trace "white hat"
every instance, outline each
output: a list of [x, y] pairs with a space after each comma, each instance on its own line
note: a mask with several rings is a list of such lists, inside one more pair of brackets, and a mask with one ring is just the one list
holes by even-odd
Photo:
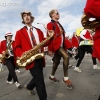
[[10, 35], [10, 36], [14, 35], [9, 31], [7, 31], [5, 35], [5, 37]]
[[[33, 23], [34, 19], [34, 16], [33, 18], [32, 13], [26, 10], [22, 12], [21, 11], [21, 16], [23, 20], [23, 14], [29, 14], [31, 16], [32, 20]], [[21, 22], [24, 23], [24, 21]]]

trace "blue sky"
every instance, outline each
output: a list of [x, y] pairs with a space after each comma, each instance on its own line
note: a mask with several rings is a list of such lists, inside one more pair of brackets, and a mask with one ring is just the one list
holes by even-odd
[[42, 24], [36, 24], [38, 23], [42, 23], [46, 26], [47, 23], [51, 20], [48, 13], [49, 13], [50, 10], [54, 9], [58, 9], [59, 13], [60, 13], [60, 17], [59, 21], [63, 26], [65, 30], [67, 35], [72, 36], [73, 32], [75, 32], [76, 29], [82, 27], [81, 22], [81, 18], [84, 7], [86, 3], [86, 0], [4, 0], [0, 1], [0, 40], [4, 39], [4, 34], [5, 36], [6, 31], [11, 31], [14, 35], [13, 34], [13, 39], [14, 39], [17, 29], [18, 31], [21, 27], [25, 26], [21, 23], [22, 21], [20, 14], [22, 12], [26, 10], [31, 11], [33, 16], [35, 17], [35, 19], [33, 25], [34, 26], [41, 29], [44, 33], [45, 36], [45, 30]]

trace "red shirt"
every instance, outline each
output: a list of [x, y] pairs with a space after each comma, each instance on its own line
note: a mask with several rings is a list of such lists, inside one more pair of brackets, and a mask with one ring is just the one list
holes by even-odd
[[70, 48], [72, 48], [72, 43], [67, 37], [65, 40], [65, 48], [66, 50]]
[[87, 0], [86, 5], [84, 9], [84, 11], [87, 16], [93, 17], [99, 19], [100, 19], [100, 9], [99, 11], [100, 7], [100, 0]]
[[72, 39], [72, 43], [73, 47], [74, 47], [78, 48], [79, 44], [79, 39], [77, 37], [73, 36]]

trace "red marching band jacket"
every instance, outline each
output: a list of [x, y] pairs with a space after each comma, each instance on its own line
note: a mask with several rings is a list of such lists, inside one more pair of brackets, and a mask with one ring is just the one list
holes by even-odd
[[[32, 49], [31, 41], [30, 41], [27, 31], [26, 27], [23, 27], [23, 28], [17, 31], [15, 38], [15, 53], [17, 57], [21, 57], [21, 55], [26, 51], [30, 51], [28, 50]], [[36, 28], [36, 30], [38, 34], [40, 42], [43, 42], [41, 41], [45, 40], [43, 33], [41, 30]], [[33, 66], [34, 68], [34, 62], [33, 62], [29, 64], [25, 67], [27, 71], [28, 70], [32, 68]], [[47, 46], [50, 42], [49, 40], [44, 46]], [[44, 68], [45, 66], [45, 59], [43, 58]], [[43, 48], [41, 48], [41, 52], [44, 52]]]
[[87, 40], [88, 39], [92, 40], [93, 38], [90, 32], [87, 30], [84, 36]]
[[[87, 0], [86, 4], [84, 8], [84, 12], [87, 16], [92, 17], [93, 17], [100, 20], [100, 9], [99, 11], [100, 7], [100, 0]], [[93, 37], [94, 43], [93, 48], [93, 52], [92, 56], [98, 58], [99, 62], [100, 60], [100, 25], [97, 27], [96, 28], [95, 33]]]
[[70, 40], [67, 38], [65, 38], [65, 48], [66, 50], [70, 48], [73, 48], [71, 40]]
[[[4, 50], [5, 51], [7, 49], [6, 46], [6, 40], [2, 40], [4, 41], [1, 41], [0, 46], [0, 54], [2, 54]], [[15, 41], [12, 42], [12, 47], [14, 55], [14, 59], [16, 59], [14, 49], [14, 45]]]
[[95, 18], [100, 19], [100, 9], [99, 11], [100, 7], [100, 0], [87, 0], [84, 10], [85, 14], [90, 17], [94, 17]]
[[75, 36], [73, 36], [72, 39], [72, 43], [73, 47], [74, 47], [78, 48], [79, 44], [79, 39]]
[[[53, 21], [55, 22], [49, 22], [47, 25], [47, 29], [50, 30], [54, 30], [54, 35], [53, 39], [48, 47], [48, 51], [54, 52], [53, 53], [61, 47], [62, 40], [62, 36], [60, 34], [60, 30], [57, 24], [57, 22]], [[63, 43], [64, 48], [65, 50], [65, 33], [61, 34], [63, 35], [63, 41], [64, 39]], [[48, 36], [48, 33], [47, 34]]]

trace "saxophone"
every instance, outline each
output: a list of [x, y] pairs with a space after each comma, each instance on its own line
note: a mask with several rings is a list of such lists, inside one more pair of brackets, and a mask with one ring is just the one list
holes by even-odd
[[37, 59], [42, 58], [44, 57], [44, 53], [39, 53], [39, 49], [42, 47], [43, 47], [44, 44], [53, 37], [53, 34], [51, 35], [39, 44], [35, 46], [33, 47], [35, 48], [33, 48], [28, 51], [23, 53], [21, 57], [17, 57], [17, 58], [16, 62], [19, 67], [21, 68], [25, 68], [25, 66], [26, 66], [32, 62]]
[[2, 57], [0, 59], [0, 63], [3, 63], [5, 60], [6, 59], [10, 58], [10, 55], [8, 51], [11, 47], [11, 45], [13, 41], [11, 41], [8, 45], [7, 49], [6, 49], [2, 55]]
[[94, 21], [89, 21], [90, 17], [85, 14], [83, 14], [81, 20], [82, 26], [87, 29], [90, 29], [94, 31], [96, 29], [94, 28], [100, 25], [100, 19], [92, 20]]

